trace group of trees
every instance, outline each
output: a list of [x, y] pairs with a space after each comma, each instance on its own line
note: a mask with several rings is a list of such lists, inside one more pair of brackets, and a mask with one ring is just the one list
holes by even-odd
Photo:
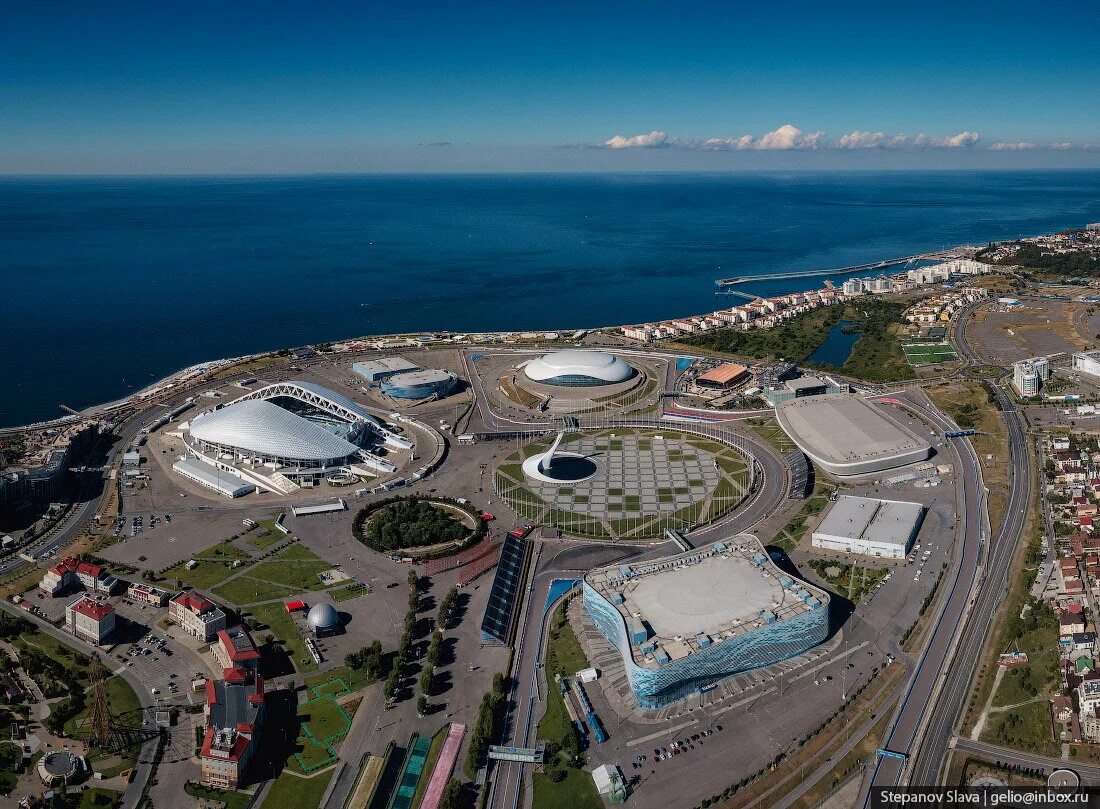
[[419, 586], [419, 580], [414, 570], [410, 571], [408, 576], [409, 594], [408, 608], [405, 618], [405, 626], [395, 659], [384, 686], [384, 694], [389, 701], [395, 698], [400, 688], [403, 669], [408, 664], [415, 635], [417, 616], [420, 601]]
[[1020, 244], [1017, 252], [997, 263], [1004, 265], [1013, 265], [1044, 270], [1054, 273], [1070, 276], [1091, 276], [1100, 275], [1100, 258], [1085, 250], [1066, 253], [1044, 253], [1039, 244]]
[[352, 652], [346, 656], [345, 663], [349, 668], [363, 670], [367, 678], [371, 680], [381, 679], [386, 673], [386, 658], [380, 641], [376, 639], [369, 646], [365, 646], [357, 652]]
[[449, 628], [456, 617], [457, 611], [457, 588], [452, 586], [442, 598], [439, 603], [437, 617], [437, 625], [444, 629]]
[[472, 781], [477, 772], [487, 761], [488, 747], [501, 733], [507, 694], [506, 690], [507, 682], [503, 674], [498, 673], [494, 675], [490, 691], [485, 694], [479, 707], [479, 712], [471, 733], [465, 772]]
[[424, 498], [410, 497], [396, 499], [383, 505], [367, 507], [358, 514], [353, 524], [353, 531], [359, 540], [374, 550], [382, 552], [460, 541], [470, 534], [470, 529], [445, 509]]

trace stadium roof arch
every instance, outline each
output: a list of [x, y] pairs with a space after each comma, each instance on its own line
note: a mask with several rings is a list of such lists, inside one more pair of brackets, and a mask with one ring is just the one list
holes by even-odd
[[301, 381], [289, 381], [270, 384], [254, 391], [236, 400], [233, 404], [253, 400], [267, 400], [284, 397], [292, 398], [311, 405], [351, 423], [366, 422], [379, 429], [384, 429], [382, 422], [368, 412], [361, 406], [341, 394], [317, 384]]
[[190, 428], [191, 437], [205, 444], [234, 449], [297, 462], [326, 462], [350, 457], [360, 452], [359, 447], [316, 424], [269, 401], [249, 399], [241, 400], [193, 419]]

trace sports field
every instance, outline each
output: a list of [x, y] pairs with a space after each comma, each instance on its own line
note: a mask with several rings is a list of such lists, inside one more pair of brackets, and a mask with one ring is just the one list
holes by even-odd
[[937, 343], [924, 343], [906, 344], [902, 346], [906, 359], [911, 366], [918, 366], [957, 361], [959, 357], [952, 345], [946, 341]]

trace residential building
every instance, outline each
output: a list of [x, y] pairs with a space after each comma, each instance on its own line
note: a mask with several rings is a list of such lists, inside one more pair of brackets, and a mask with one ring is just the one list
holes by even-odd
[[47, 570], [39, 584], [39, 590], [54, 597], [73, 591], [85, 590], [91, 593], [110, 595], [120, 586], [120, 582], [108, 573], [103, 566], [79, 560], [74, 557], [67, 557]]
[[177, 622], [186, 633], [207, 642], [214, 640], [218, 631], [226, 628], [226, 614], [206, 597], [196, 591], [185, 591], [172, 598], [168, 604], [169, 618]]
[[66, 629], [77, 637], [98, 646], [103, 645], [116, 628], [116, 614], [112, 606], [89, 595], [83, 594], [66, 607]]
[[148, 604], [157, 607], [165, 607], [168, 602], [169, 594], [168, 592], [144, 583], [134, 583], [129, 585], [127, 592], [127, 596], [130, 600]]

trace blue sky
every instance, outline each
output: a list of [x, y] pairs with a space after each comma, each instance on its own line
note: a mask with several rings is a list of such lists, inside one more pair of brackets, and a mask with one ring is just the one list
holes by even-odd
[[251, 3], [27, 3], [6, 10], [0, 45], [0, 172], [228, 172], [823, 168], [1100, 166], [1100, 6], [1090, 3], [969, 5], [956, 2], [912, 4], [632, 3], [623, 5], [482, 3], [477, 10], [427, 3]]

